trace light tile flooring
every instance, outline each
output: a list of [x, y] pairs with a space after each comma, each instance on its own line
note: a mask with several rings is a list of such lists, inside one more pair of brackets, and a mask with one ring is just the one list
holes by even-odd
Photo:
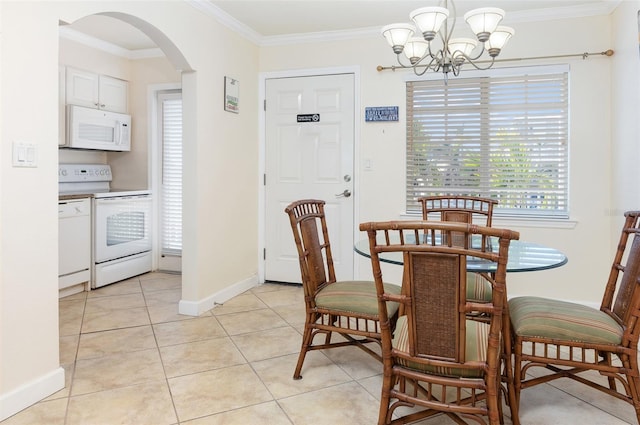
[[[178, 314], [178, 302], [181, 296], [181, 276], [152, 273], [60, 300], [60, 357], [66, 372], [66, 387], [45, 400], [3, 421], [1, 425], [32, 424], [63, 425], [164, 424], [215, 425], [304, 425], [371, 425], [377, 423], [381, 365], [361, 351], [352, 347], [309, 353], [303, 369], [303, 380], [294, 381], [291, 377], [296, 363], [304, 317], [302, 289], [298, 286], [267, 284], [259, 286], [196, 318]], [[520, 419], [523, 425], [554, 424], [637, 424], [630, 405], [574, 383], [558, 381], [552, 385], [542, 385], [523, 391]], [[420, 423], [432, 425], [451, 423], [447, 418], [439, 416]]]

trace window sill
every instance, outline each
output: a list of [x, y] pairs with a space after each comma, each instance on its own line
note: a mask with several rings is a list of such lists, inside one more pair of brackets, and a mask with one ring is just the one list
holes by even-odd
[[[542, 228], [565, 229], [574, 229], [577, 225], [577, 221], [565, 218], [554, 218], [528, 217], [502, 216], [494, 214], [493, 219], [493, 227], [503, 227], [507, 228], [511, 227], [528, 228]], [[407, 213], [405, 212], [400, 214], [400, 219], [411, 220], [418, 220], [422, 219], [420, 214]]]

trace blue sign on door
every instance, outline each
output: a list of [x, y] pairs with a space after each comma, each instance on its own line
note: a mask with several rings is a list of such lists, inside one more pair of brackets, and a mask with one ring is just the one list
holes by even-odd
[[365, 122], [388, 121], [399, 121], [398, 112], [399, 106], [387, 106], [385, 107], [365, 107]]

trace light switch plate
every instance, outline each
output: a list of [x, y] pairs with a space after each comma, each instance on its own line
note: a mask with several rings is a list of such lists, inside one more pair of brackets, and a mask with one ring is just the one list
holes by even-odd
[[13, 142], [12, 151], [12, 165], [15, 167], [37, 167], [37, 148], [35, 144], [31, 143], [17, 142]]

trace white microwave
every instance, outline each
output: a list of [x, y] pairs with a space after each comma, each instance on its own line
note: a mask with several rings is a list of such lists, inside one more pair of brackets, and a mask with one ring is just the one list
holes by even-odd
[[130, 115], [71, 105], [67, 105], [66, 143], [60, 147], [83, 149], [114, 151], [130, 151], [131, 147], [131, 117]]

